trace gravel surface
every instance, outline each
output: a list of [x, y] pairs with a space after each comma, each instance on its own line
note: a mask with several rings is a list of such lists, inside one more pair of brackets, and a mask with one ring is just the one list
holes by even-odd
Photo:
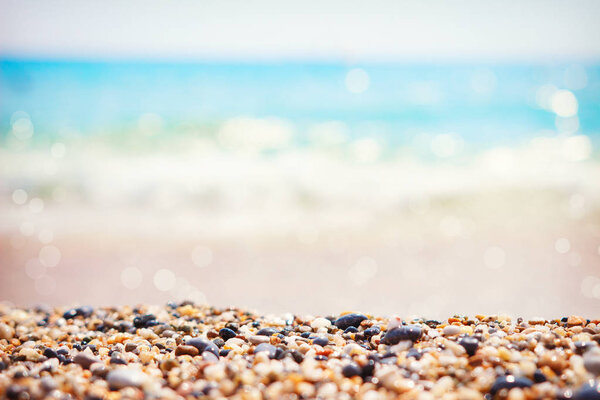
[[388, 318], [353, 312], [321, 317], [292, 315], [265, 316], [234, 308], [221, 309], [185, 302], [163, 306], [51, 308], [22, 309], [0, 304], [0, 399], [64, 399], [173, 398], [298, 399], [302, 398], [369, 399], [397, 398], [408, 399], [547, 399], [600, 399], [600, 321], [571, 316], [550, 320], [525, 320], [496, 315], [456, 316], [443, 320]]

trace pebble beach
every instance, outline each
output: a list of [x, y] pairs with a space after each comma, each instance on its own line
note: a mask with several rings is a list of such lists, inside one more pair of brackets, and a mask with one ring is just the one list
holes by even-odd
[[600, 399], [600, 321], [572, 315], [549, 320], [514, 318], [498, 315], [453, 316], [443, 320], [419, 318], [381, 317], [355, 312], [321, 316], [283, 314], [279, 316], [263, 315], [237, 308], [218, 308], [181, 301], [163, 306], [50, 308], [40, 307], [25, 309], [7, 305], [0, 306], [0, 397], [10, 399], [139, 399], [146, 398], [185, 399], [190, 398], [231, 399], [388, 399]]

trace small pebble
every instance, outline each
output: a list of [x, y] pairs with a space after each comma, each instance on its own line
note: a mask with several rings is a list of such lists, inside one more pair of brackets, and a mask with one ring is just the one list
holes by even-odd
[[14, 329], [12, 328], [8, 325], [4, 323], [0, 323], [0, 339], [4, 339], [9, 340], [13, 338], [14, 336]]
[[349, 314], [342, 316], [335, 321], [335, 325], [340, 329], [344, 330], [351, 326], [356, 327], [360, 326], [361, 322], [368, 318], [364, 315], [356, 313], [352, 313], [354, 314]]
[[267, 353], [270, 359], [275, 358], [276, 353], [277, 351], [276, 347], [270, 344], [266, 343], [262, 343], [258, 345], [257, 345], [255, 349], [254, 348], [254, 353], [257, 354], [261, 352], [267, 352]]
[[126, 387], [140, 387], [147, 381], [147, 376], [142, 372], [136, 369], [123, 368], [119, 368], [109, 372], [106, 378], [107, 381], [111, 390], [118, 390], [122, 389]]
[[479, 341], [475, 338], [471, 336], [467, 336], [460, 339], [458, 342], [466, 351], [469, 356], [473, 356], [476, 352], [479, 346]]
[[94, 363], [99, 361], [94, 357], [90, 356], [83, 352], [79, 352], [81, 353], [76, 354], [74, 358], [73, 357], [73, 362], [81, 366], [85, 369], [89, 369], [89, 367]]
[[199, 349], [193, 346], [187, 345], [178, 345], [175, 351], [175, 355], [177, 356], [184, 355], [195, 356], [199, 354], [201, 354], [200, 353]]
[[453, 336], [458, 335], [461, 333], [461, 329], [459, 326], [453, 325], [447, 325], [443, 330], [443, 335], [446, 336]]
[[387, 331], [385, 335], [382, 340], [382, 343], [390, 345], [394, 345], [402, 341], [411, 341], [415, 342], [420, 338], [422, 334], [422, 328], [416, 325], [407, 325], [405, 326], [400, 326]]
[[223, 340], [227, 341], [228, 339], [236, 337], [237, 334], [232, 330], [228, 328], [223, 328], [219, 331], [219, 335]]
[[350, 377], [357, 376], [361, 375], [362, 370], [361, 369], [356, 363], [352, 363], [345, 365], [342, 369], [342, 374], [346, 377]]

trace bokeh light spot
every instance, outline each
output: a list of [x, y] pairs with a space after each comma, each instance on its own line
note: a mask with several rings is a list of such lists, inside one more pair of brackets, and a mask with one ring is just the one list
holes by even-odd
[[345, 80], [345, 84], [348, 91], [352, 93], [357, 93], [357, 94], [365, 92], [369, 88], [370, 84], [370, 78], [368, 74], [365, 70], [358, 68], [354, 68], [349, 71], [346, 75]]
[[561, 254], [565, 254], [569, 252], [571, 248], [571, 246], [570, 241], [566, 238], [560, 238], [556, 240], [555, 244], [555, 248], [557, 252]]
[[575, 96], [571, 91], [567, 90], [558, 90], [552, 95], [551, 102], [551, 109], [558, 115], [562, 117], [570, 117], [576, 115], [578, 110], [578, 104], [577, 100]]
[[18, 205], [22, 205], [26, 203], [28, 198], [28, 196], [26, 191], [22, 189], [16, 189], [12, 194], [12, 199], [14, 203]]
[[62, 255], [60, 251], [56, 246], [48, 245], [41, 248], [39, 252], [39, 260], [41, 264], [49, 268], [54, 267], [60, 262]]
[[155, 286], [158, 290], [163, 291], [169, 291], [175, 286], [176, 282], [176, 276], [171, 270], [167, 269], [159, 269], [155, 274], [153, 280]]

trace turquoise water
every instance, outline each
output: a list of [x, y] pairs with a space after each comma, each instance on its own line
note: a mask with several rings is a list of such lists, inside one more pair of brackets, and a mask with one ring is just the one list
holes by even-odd
[[[513, 144], [528, 140], [542, 132], [557, 131], [557, 117], [554, 111], [540, 107], [540, 88], [548, 85], [573, 92], [577, 101], [578, 128], [570, 132], [587, 135], [595, 142], [600, 134], [600, 65], [487, 65], [457, 64], [450, 65], [334, 64], [250, 64], [50, 61], [0, 60], [0, 133], [7, 136], [15, 111], [28, 113], [39, 137], [58, 135], [66, 130], [83, 135], [125, 130], [133, 126], [144, 113], [159, 114], [166, 127], [176, 128], [183, 125], [216, 125], [235, 116], [276, 117], [290, 121], [301, 132], [316, 123], [333, 120], [345, 123], [351, 137], [380, 136], [388, 143], [402, 144], [418, 133], [452, 132], [461, 136], [466, 142], [478, 145]], [[369, 76], [368, 89], [361, 93], [351, 93], [346, 84], [347, 73], [353, 68], [362, 68]], [[296, 139], [302, 141], [302, 133]]]

